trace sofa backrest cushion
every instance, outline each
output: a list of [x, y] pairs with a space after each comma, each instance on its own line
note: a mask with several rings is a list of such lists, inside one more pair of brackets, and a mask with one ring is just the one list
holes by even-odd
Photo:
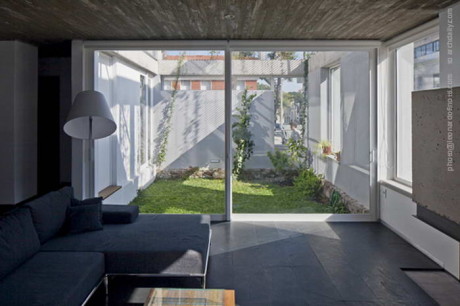
[[39, 251], [40, 246], [40, 242], [32, 220], [31, 213], [28, 208], [18, 208], [0, 218], [0, 279], [5, 276], [16, 268], [29, 258]]
[[139, 214], [139, 206], [123, 205], [108, 205], [106, 204], [102, 206], [102, 218], [104, 224], [126, 224], [133, 223], [137, 218]]
[[72, 191], [71, 187], [65, 187], [57, 191], [51, 192], [41, 197], [26, 204], [31, 210], [32, 217], [39, 239], [42, 244], [59, 233], [65, 222], [68, 208], [70, 204], [72, 196]]

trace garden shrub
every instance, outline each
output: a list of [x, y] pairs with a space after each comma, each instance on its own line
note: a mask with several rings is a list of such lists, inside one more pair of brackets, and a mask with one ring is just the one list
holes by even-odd
[[250, 130], [250, 123], [252, 116], [250, 113], [251, 106], [257, 94], [248, 95], [247, 89], [243, 92], [241, 106], [237, 108], [237, 113], [233, 117], [237, 120], [232, 125], [232, 136], [236, 147], [233, 157], [233, 168], [232, 172], [237, 180], [245, 167], [245, 163], [252, 155], [254, 146], [254, 142], [252, 139], [252, 134]]
[[277, 149], [273, 152], [267, 152], [267, 156], [268, 156], [277, 174], [284, 177], [286, 179], [286, 183], [292, 184], [293, 179], [297, 176], [300, 171], [307, 168], [308, 162], [310, 155], [308, 148], [306, 148], [301, 140], [295, 141], [297, 140], [289, 139], [287, 143], [287, 151]]
[[284, 174], [284, 172], [290, 169], [291, 169], [291, 165], [290, 158], [289, 154], [284, 151], [278, 150], [276, 149], [273, 153], [271, 152], [267, 152], [267, 154], [270, 160], [274, 167], [276, 172], [280, 174]]
[[288, 150], [290, 157], [290, 166], [299, 170], [306, 169], [310, 168], [311, 160], [312, 156], [310, 150], [304, 145], [303, 140], [295, 140], [291, 138], [287, 143]]
[[313, 169], [311, 168], [307, 169], [301, 170], [297, 178], [294, 179], [294, 186], [305, 196], [310, 199], [318, 199], [322, 188], [322, 175], [317, 175]]
[[274, 153], [270, 152], [267, 152], [267, 156], [268, 156], [274, 168], [277, 175], [284, 178], [283, 183], [284, 185], [288, 185], [292, 186], [294, 178], [298, 176], [299, 170], [293, 166], [293, 161], [292, 157], [288, 152], [279, 150], [275, 150]]
[[349, 213], [349, 211], [345, 204], [344, 203], [340, 194], [340, 193], [334, 190], [331, 195], [329, 202], [329, 204], [332, 208], [334, 213], [341, 214]]

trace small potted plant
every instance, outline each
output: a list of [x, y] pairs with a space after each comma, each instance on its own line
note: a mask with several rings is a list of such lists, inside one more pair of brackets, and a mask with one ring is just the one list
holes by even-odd
[[340, 161], [341, 153], [340, 151], [336, 152], [334, 154], [336, 158], [337, 161]]
[[332, 153], [332, 149], [330, 141], [324, 140], [320, 142], [319, 145], [321, 148], [323, 156], [324, 155], [331, 155]]

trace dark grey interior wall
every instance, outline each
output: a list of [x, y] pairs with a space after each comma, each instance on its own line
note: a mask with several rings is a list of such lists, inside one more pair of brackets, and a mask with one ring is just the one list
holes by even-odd
[[[39, 112], [38, 131], [43, 131], [44, 134], [39, 135], [39, 151], [41, 147], [42, 156], [39, 160], [39, 168], [45, 169], [49, 167], [50, 171], [46, 173], [42, 171], [39, 175], [39, 184], [42, 188], [38, 192], [43, 193], [71, 183], [71, 138], [64, 133], [62, 128], [64, 124], [71, 105], [71, 41], [61, 43], [41, 45], [39, 48], [39, 78], [42, 82], [39, 83], [39, 94], [40, 92], [38, 111]], [[50, 180], [55, 182], [40, 182], [46, 179], [46, 175], [51, 176]]]
[[59, 103], [60, 101], [59, 96], [60, 80], [59, 76], [39, 76], [38, 81], [38, 101], [37, 124], [37, 135], [38, 139], [37, 150], [37, 190], [38, 194], [43, 194], [59, 188], [60, 182], [60, 165], [59, 161], [60, 157], [59, 150], [60, 143], [59, 138], [59, 112], [60, 108]]

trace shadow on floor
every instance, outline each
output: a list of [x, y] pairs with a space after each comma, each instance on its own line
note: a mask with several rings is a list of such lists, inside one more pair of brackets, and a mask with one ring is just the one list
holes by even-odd
[[[402, 269], [425, 269], [440, 270], [439, 266], [385, 227], [378, 223], [336, 223], [314, 222], [225, 222], [212, 225], [213, 235], [207, 281], [208, 288], [235, 289], [236, 293], [236, 303], [241, 306], [345, 305], [438, 305], [435, 301], [416, 284]], [[199, 281], [188, 280], [184, 284], [183, 280], [119, 278], [111, 283], [108, 305], [142, 305], [151, 287], [199, 287]]]

